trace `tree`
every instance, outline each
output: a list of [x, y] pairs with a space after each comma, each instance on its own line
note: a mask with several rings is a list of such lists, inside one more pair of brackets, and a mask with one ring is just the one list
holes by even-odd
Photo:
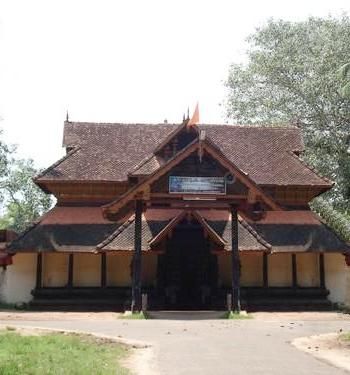
[[0, 228], [10, 228], [20, 233], [26, 226], [34, 221], [45, 212], [49, 209], [52, 203], [51, 197], [43, 192], [33, 183], [32, 178], [39, 171], [35, 168], [32, 160], [14, 159], [14, 147], [10, 147], [0, 140], [0, 180], [1, 192], [0, 201], [2, 209], [2, 217], [0, 217]]
[[345, 15], [339, 19], [330, 17], [326, 19], [310, 18], [303, 22], [294, 22], [270, 20], [266, 25], [258, 29], [248, 40], [247, 64], [232, 64], [226, 84], [228, 91], [226, 106], [228, 118], [240, 123], [273, 125], [293, 123], [302, 128], [306, 145], [305, 159], [322, 173], [337, 183], [334, 189], [328, 194], [327, 199], [337, 208], [350, 213], [350, 156], [348, 152], [350, 124], [350, 97], [343, 96], [340, 89], [344, 84], [343, 78], [339, 76], [339, 68], [349, 61], [350, 51], [350, 19]]
[[[3, 201], [4, 197], [3, 192], [4, 186], [4, 182], [9, 172], [9, 167], [11, 160], [11, 155], [12, 151], [10, 147], [8, 147], [0, 138], [0, 203]], [[1, 136], [2, 132], [0, 129], [0, 134]]]
[[312, 209], [321, 216], [334, 231], [345, 241], [350, 242], [350, 219], [341, 213], [333, 209], [332, 205], [327, 202], [322, 198], [318, 198], [312, 202]]
[[344, 80], [344, 83], [342, 87], [341, 86], [341, 91], [340, 91], [344, 98], [345, 97], [350, 98], [350, 62], [349, 62], [345, 64], [340, 68], [339, 73], [341, 79]]

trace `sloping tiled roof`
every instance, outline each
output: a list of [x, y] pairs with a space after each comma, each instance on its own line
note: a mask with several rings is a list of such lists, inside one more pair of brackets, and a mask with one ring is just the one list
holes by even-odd
[[[107, 124], [66, 122], [65, 127], [63, 144], [67, 147], [80, 147], [77, 151], [72, 153], [54, 166], [47, 170], [37, 178], [37, 182], [58, 180], [65, 181], [126, 181], [128, 173], [132, 172], [140, 174], [153, 172], [159, 165], [159, 160], [152, 156], [154, 149], [164, 141], [179, 125], [175, 124], [158, 124], [154, 125], [140, 124]], [[199, 128], [205, 130], [208, 138], [221, 150], [224, 155], [240, 169], [248, 174], [259, 185], [313, 185], [329, 187], [331, 183], [318, 175], [293, 155], [293, 151], [299, 152], [303, 150], [303, 144], [300, 129], [292, 127], [264, 127], [217, 125], [199, 125]]]
[[93, 252], [98, 244], [115, 231], [120, 224], [108, 221], [104, 218], [100, 207], [55, 207], [47, 213], [20, 235], [6, 248], [9, 253], [22, 252], [55, 251], [80, 251]]
[[[134, 251], [134, 237], [135, 227], [134, 216], [130, 220], [126, 221], [124, 225], [120, 226], [113, 234], [99, 245], [97, 249], [104, 251]], [[178, 210], [167, 210], [166, 220], [155, 220], [152, 214], [152, 210], [149, 210], [147, 219], [143, 214], [142, 221], [142, 250], [147, 251], [151, 249], [149, 242], [167, 226], [170, 222], [169, 217], [173, 211], [173, 219], [179, 214]], [[247, 223], [240, 219], [238, 228], [239, 236], [239, 251], [269, 251], [271, 246], [258, 235]], [[226, 250], [231, 250], [231, 228], [230, 221], [210, 221], [205, 219], [205, 216], [201, 215], [205, 221], [223, 240], [222, 242], [227, 242]]]
[[[134, 242], [135, 224], [134, 217], [130, 220], [128, 220], [126, 224], [116, 231], [98, 246], [98, 249], [104, 251], [134, 251]], [[169, 220], [165, 221], [145, 220], [143, 217], [142, 224], [142, 236], [141, 247], [142, 251], [147, 251], [151, 249], [149, 242], [152, 238], [160, 232], [169, 222]]]
[[[10, 253], [22, 252], [53, 251], [65, 252], [130, 251], [134, 250], [134, 237], [135, 225], [133, 217], [118, 223], [111, 222], [103, 218], [101, 207], [55, 207], [13, 241], [5, 250]], [[341, 240], [310, 211], [269, 211], [261, 220], [248, 222], [240, 217], [238, 229], [239, 251], [298, 252], [350, 252], [350, 247]], [[150, 250], [149, 241], [162, 231], [171, 220], [179, 215], [182, 210], [174, 209], [149, 209], [143, 214], [142, 223], [142, 251]], [[197, 212], [225, 243], [225, 250], [231, 250], [231, 222], [229, 213], [225, 211], [211, 210], [202, 210]]]
[[272, 252], [350, 252], [350, 247], [335, 234], [327, 225], [320, 221], [316, 214], [311, 211], [270, 211], [260, 220], [249, 224], [267, 241], [272, 245]]

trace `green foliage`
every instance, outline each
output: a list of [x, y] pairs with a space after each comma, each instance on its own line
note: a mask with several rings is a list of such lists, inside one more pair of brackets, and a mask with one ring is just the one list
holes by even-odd
[[[348, 152], [350, 124], [350, 98], [341, 94], [340, 89], [344, 84], [344, 77], [339, 76], [339, 68], [349, 62], [350, 50], [350, 19], [345, 15], [339, 19], [330, 17], [326, 19], [310, 18], [303, 22], [292, 22], [271, 20], [264, 26], [260, 28], [248, 39], [249, 47], [246, 64], [232, 64], [227, 82], [228, 96], [226, 105], [228, 117], [239, 123], [256, 124], [278, 124], [294, 123], [302, 128], [307, 148], [305, 159], [322, 173], [338, 183], [328, 196], [334, 205], [344, 211], [350, 207], [350, 156]], [[346, 65], [342, 72], [348, 74], [350, 68]]]
[[311, 206], [312, 208], [328, 225], [330, 227], [337, 233], [339, 237], [348, 242], [350, 242], [350, 218], [347, 216], [335, 210], [330, 203], [325, 200], [321, 198], [317, 198], [312, 201]]
[[[11, 157], [13, 150], [0, 139], [0, 203], [2, 202], [4, 198], [3, 189], [4, 180], [5, 180], [9, 173], [9, 167], [12, 160]], [[0, 134], [1, 136], [2, 132], [0, 129]]]
[[38, 173], [32, 160], [15, 159], [14, 155], [15, 149], [6, 145], [0, 139], [0, 204], [1, 206], [0, 229], [7, 228], [20, 232], [29, 224], [34, 221], [45, 212], [49, 209], [52, 203], [51, 197], [40, 190], [32, 181], [32, 177]]
[[0, 373], [4, 375], [31, 374], [68, 374], [83, 375], [92, 373], [97, 375], [118, 374], [128, 374], [129, 372], [118, 363], [126, 354], [126, 349], [120, 345], [112, 342], [104, 341], [85, 336], [55, 334], [39, 336], [22, 336], [16, 333], [3, 331], [0, 335]]

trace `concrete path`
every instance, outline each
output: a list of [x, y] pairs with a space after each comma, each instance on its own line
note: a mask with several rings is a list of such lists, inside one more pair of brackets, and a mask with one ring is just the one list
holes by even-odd
[[167, 375], [193, 374], [224, 375], [228, 374], [249, 375], [262, 374], [275, 375], [334, 375], [347, 373], [315, 358], [295, 348], [290, 343], [294, 338], [338, 331], [350, 331], [350, 320], [343, 316], [328, 313], [328, 315], [319, 314], [310, 319], [302, 316], [264, 315], [257, 315], [255, 319], [249, 320], [224, 320], [206, 319], [194, 320], [194, 316], [183, 314], [174, 315], [169, 314], [169, 319], [164, 314], [165, 319], [153, 320], [126, 320], [116, 319], [92, 320], [85, 319], [63, 320], [0, 320], [0, 324], [12, 326], [16, 325], [75, 330], [144, 342], [152, 345], [157, 373]]

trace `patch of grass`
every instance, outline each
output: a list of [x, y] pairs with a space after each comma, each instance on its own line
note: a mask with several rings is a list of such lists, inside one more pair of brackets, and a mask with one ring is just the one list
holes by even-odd
[[230, 311], [226, 311], [228, 312], [225, 312], [222, 318], [224, 319], [228, 319], [239, 320], [253, 319], [254, 318], [250, 315], [248, 314], [241, 314], [236, 312]]
[[92, 374], [97, 375], [104, 375], [115, 374], [124, 375], [129, 374], [129, 371], [120, 365], [120, 360], [126, 356], [127, 352], [127, 348], [109, 340], [95, 338], [87, 335], [61, 334], [53, 334], [38, 336], [22, 336], [14, 332], [0, 331], [0, 374], [5, 375], [34, 375], [38, 374], [53, 375], [69, 374], [80, 375]]
[[7, 326], [4, 328], [8, 331], [16, 331], [16, 328], [11, 326]]
[[122, 319], [141, 320], [144, 319], [151, 319], [148, 313], [146, 312], [140, 311], [142, 312], [138, 312], [127, 314], [121, 315], [117, 318]]
[[350, 342], [350, 334], [348, 331], [347, 333], [343, 333], [339, 335], [340, 340]]

